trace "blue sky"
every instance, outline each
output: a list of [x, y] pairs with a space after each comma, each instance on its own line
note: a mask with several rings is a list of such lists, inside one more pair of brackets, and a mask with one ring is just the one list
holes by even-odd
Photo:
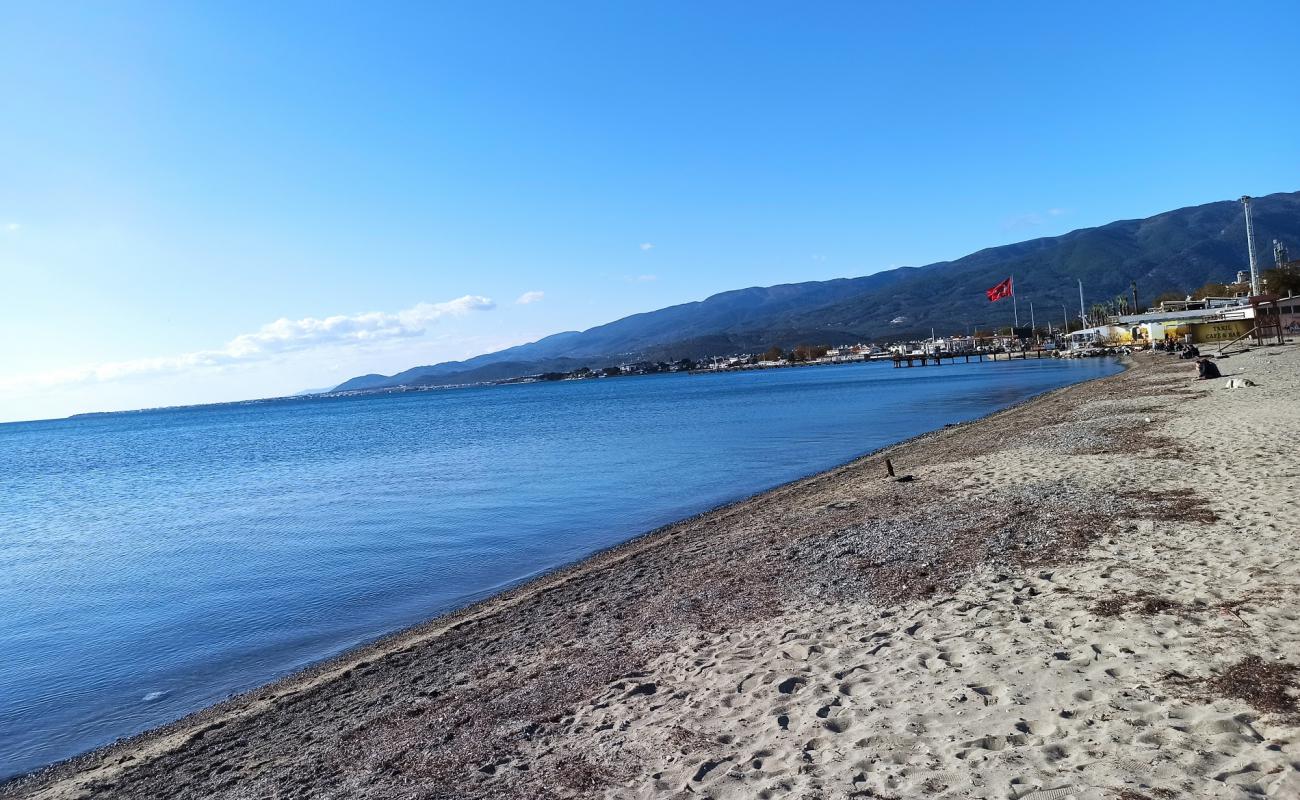
[[475, 3], [0, 3], [0, 420], [276, 395], [478, 353], [737, 287], [856, 275], [961, 256], [980, 248], [1205, 202], [1298, 189], [1295, 69], [1285, 38], [1300, 26], [1300, 4], [1258, 2], [1241, 9], [1220, 3]]

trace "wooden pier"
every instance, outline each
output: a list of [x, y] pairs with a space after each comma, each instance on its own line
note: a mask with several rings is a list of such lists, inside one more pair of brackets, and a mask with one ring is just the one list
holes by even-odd
[[932, 365], [939, 366], [946, 360], [950, 362], [960, 360], [970, 364], [973, 358], [978, 362], [982, 362], [986, 360], [999, 361], [1014, 360], [1018, 354], [1020, 360], [1028, 360], [1030, 351], [1035, 353], [1035, 359], [1042, 359], [1044, 351], [1040, 348], [1032, 350], [1025, 350], [1018, 353], [1011, 352], [993, 353], [981, 352], [905, 354], [894, 354], [892, 360], [895, 368]]

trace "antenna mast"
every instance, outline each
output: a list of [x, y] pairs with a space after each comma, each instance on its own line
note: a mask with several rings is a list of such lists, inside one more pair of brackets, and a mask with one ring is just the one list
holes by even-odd
[[1260, 294], [1260, 284], [1255, 249], [1253, 225], [1251, 210], [1252, 197], [1243, 195], [1240, 200], [1243, 206], [1245, 218], [1250, 272], [1250, 287], [1252, 296]]

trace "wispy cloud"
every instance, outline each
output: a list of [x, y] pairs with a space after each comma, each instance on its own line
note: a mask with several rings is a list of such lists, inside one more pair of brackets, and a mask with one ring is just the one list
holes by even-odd
[[525, 292], [516, 299], [515, 303], [521, 305], [526, 305], [541, 301], [546, 294], [542, 291], [538, 291], [534, 290]]
[[649, 242], [645, 242], [639, 245], [639, 246], [642, 251], [649, 251], [654, 249], [655, 245]]
[[22, 227], [20, 223], [14, 222], [8, 222], [3, 225], [3, 230], [8, 233], [15, 233], [19, 231]]
[[1010, 231], [1038, 227], [1046, 224], [1054, 218], [1060, 217], [1069, 213], [1067, 209], [1056, 207], [1041, 211], [1033, 211], [1014, 215], [1005, 219], [1002, 225], [1003, 231]]
[[625, 276], [625, 281], [632, 283], [643, 283], [652, 282], [657, 280], [657, 275], [651, 274], [640, 274], [642, 275], [629, 276]]
[[65, 384], [105, 382], [135, 377], [178, 373], [201, 368], [215, 368], [269, 359], [286, 353], [329, 347], [362, 345], [423, 334], [429, 325], [444, 317], [459, 316], [494, 308], [495, 304], [487, 297], [468, 295], [440, 303], [421, 303], [397, 312], [375, 312], [293, 320], [283, 318], [264, 325], [256, 331], [237, 336], [220, 348], [164, 357], [146, 358], [67, 368], [0, 378], [0, 389], [41, 389]]

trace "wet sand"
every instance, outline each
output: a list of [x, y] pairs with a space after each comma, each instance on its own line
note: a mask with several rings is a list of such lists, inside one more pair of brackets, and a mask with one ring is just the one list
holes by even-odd
[[[292, 798], [847, 797], [1036, 798], [1300, 797], [1300, 746], [1293, 667], [1300, 663], [1300, 567], [1293, 556], [1300, 529], [1300, 471], [1291, 445], [1300, 427], [1300, 349], [1283, 345], [1232, 357], [1221, 368], [1259, 384], [1242, 390], [1189, 379], [1194, 367], [1164, 355], [1138, 355], [1126, 373], [1055, 392], [976, 422], [947, 429], [663, 529], [460, 612], [431, 622], [153, 731], [1, 787], [0, 798]], [[886, 478], [885, 458], [912, 481]]]

